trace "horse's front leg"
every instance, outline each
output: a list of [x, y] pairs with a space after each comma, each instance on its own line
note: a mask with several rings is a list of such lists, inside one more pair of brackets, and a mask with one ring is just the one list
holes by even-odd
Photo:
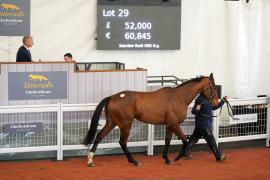
[[188, 142], [187, 144], [187, 139], [185, 135], [182, 130], [181, 131], [180, 125], [175, 126], [173, 127], [173, 131], [178, 137], [178, 138], [182, 140], [183, 144], [183, 146], [181, 150], [177, 156], [176, 155], [175, 161], [179, 160], [179, 159], [185, 155], [185, 150], [187, 146]]
[[171, 164], [173, 163], [169, 160], [168, 155], [168, 151], [170, 144], [172, 136], [172, 132], [170, 128], [168, 127], [166, 127], [166, 134], [165, 141], [165, 145], [163, 153], [163, 156], [162, 156], [165, 161], [166, 164]]
[[119, 143], [122, 149], [126, 155], [127, 158], [129, 163], [131, 163], [135, 165], [135, 166], [139, 166], [141, 165], [140, 162], [136, 161], [132, 156], [127, 147], [128, 138], [129, 136], [130, 130], [132, 123], [133, 122], [129, 123], [125, 126], [120, 128], [120, 139]]
[[180, 152], [176, 157], [175, 160], [176, 161], [180, 159], [185, 156], [186, 156], [185, 153], [187, 147], [187, 143], [188, 144], [186, 140], [181, 142], [183, 142], [183, 144], [182, 148]]

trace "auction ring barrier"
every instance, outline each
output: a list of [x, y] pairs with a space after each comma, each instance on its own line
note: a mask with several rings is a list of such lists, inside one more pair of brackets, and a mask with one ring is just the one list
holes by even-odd
[[[97, 104], [65, 104], [60, 103], [56, 104], [44, 105], [10, 106], [0, 106], [0, 153], [40, 152], [41, 151], [57, 151], [57, 160], [63, 160], [63, 151], [72, 150], [86, 150], [87, 148], [79, 143], [86, 134], [90, 124], [91, 118]], [[226, 108], [224, 108], [220, 116], [213, 119], [213, 133], [218, 144], [219, 143], [250, 140], [259, 139], [266, 139], [266, 146], [269, 147], [270, 131], [270, 111], [269, 98], [257, 98], [255, 99], [245, 99], [229, 100], [232, 106], [234, 115], [240, 118], [241, 122], [234, 122], [226, 112]], [[149, 125], [135, 120], [131, 130], [128, 147], [147, 147], [147, 155], [153, 155], [154, 146], [160, 145], [164, 145], [165, 133], [165, 127], [161, 125]], [[116, 148], [120, 147], [118, 142], [119, 140], [119, 130], [116, 126], [103, 140], [97, 148]], [[186, 120], [180, 125], [188, 138], [194, 130], [194, 117], [191, 113], [192, 103], [188, 109]], [[105, 124], [105, 118], [103, 113], [98, 127], [99, 131]], [[174, 135], [171, 144], [182, 144]], [[207, 143], [203, 140], [200, 140], [199, 143]], [[217, 115], [218, 109], [214, 114]]]

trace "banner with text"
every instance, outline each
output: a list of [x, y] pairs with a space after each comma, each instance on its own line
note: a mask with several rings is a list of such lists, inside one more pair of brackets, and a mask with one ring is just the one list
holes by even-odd
[[41, 132], [43, 129], [42, 124], [41, 122], [38, 122], [34, 123], [21, 123], [5, 124], [3, 126], [3, 132], [6, 133], [23, 133], [34, 132], [38, 133], [36, 132]]
[[30, 35], [30, 0], [0, 0], [0, 36], [19, 36]]
[[234, 116], [232, 119], [230, 116], [230, 124], [235, 124], [248, 123], [257, 122], [257, 114], [244, 114], [240, 115], [234, 115]]
[[9, 72], [8, 75], [8, 99], [11, 100], [24, 100], [45, 99], [66, 99], [67, 97], [67, 72], [63, 71], [59, 72]]

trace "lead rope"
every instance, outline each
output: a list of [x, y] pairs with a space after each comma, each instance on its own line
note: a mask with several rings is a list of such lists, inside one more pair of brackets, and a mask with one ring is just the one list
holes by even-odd
[[[232, 106], [231, 105], [227, 99], [223, 98], [223, 99], [225, 102], [226, 103], [229, 116], [233, 119], [237, 119], [239, 118], [235, 118], [233, 112]], [[221, 107], [218, 115], [214, 116], [213, 115], [209, 115], [201, 113], [200, 114], [204, 116], [211, 117], [216, 117], [220, 116], [220, 115], [222, 111], [222, 105]]]
[[[226, 101], [228, 112], [231, 118], [235, 120], [241, 120], [239, 118], [235, 118], [233, 112], [232, 106], [231, 105], [227, 99], [224, 99], [225, 103]], [[231, 111], [230, 112], [230, 110], [231, 110]]]

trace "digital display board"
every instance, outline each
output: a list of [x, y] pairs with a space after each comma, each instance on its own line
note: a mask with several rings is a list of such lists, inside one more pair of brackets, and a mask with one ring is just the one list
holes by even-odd
[[130, 0], [122, 0], [116, 1], [101, 0], [98, 6], [97, 19], [98, 23], [97, 32], [98, 36], [97, 43], [97, 49], [100, 50], [179, 50], [180, 48], [181, 11], [181, 0], [176, 0], [167, 2], [148, 0], [141, 1], [137, 0], [134, 1]]

